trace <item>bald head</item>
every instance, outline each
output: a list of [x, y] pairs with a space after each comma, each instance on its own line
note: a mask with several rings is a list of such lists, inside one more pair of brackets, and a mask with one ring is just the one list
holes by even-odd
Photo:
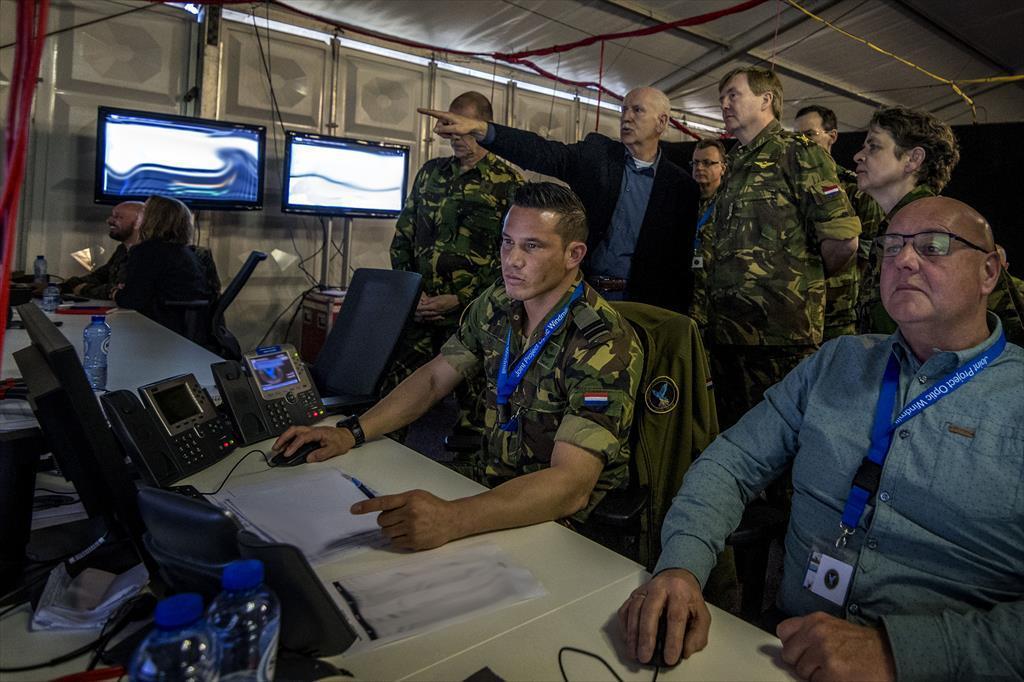
[[996, 250], [991, 228], [983, 216], [969, 205], [950, 197], [936, 196], [923, 198], [906, 205], [894, 216], [888, 231], [909, 233], [902, 227], [907, 224], [922, 226], [914, 229], [928, 229], [928, 226], [953, 233], [981, 247], [990, 252]]
[[645, 161], [653, 161], [657, 154], [659, 138], [668, 126], [670, 111], [670, 103], [668, 97], [658, 89], [650, 87], [640, 87], [630, 91], [623, 100], [620, 122], [620, 140], [635, 158]]
[[131, 247], [138, 239], [138, 233], [136, 227], [137, 219], [143, 207], [143, 203], [136, 201], [125, 201], [114, 206], [107, 220], [110, 238], [123, 243]]

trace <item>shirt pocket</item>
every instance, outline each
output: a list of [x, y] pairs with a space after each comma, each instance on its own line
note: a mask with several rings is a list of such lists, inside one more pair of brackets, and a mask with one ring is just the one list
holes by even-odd
[[727, 212], [730, 229], [727, 236], [724, 234], [727, 252], [737, 252], [758, 249], [773, 251], [781, 237], [780, 210], [780, 196], [778, 192], [764, 189], [752, 189], [739, 193], [731, 207], [718, 206], [718, 210], [723, 210]]
[[1007, 518], [1015, 514], [1021, 506], [1021, 489], [1024, 476], [1024, 434], [1016, 427], [987, 419], [968, 416], [957, 416], [954, 421], [942, 421], [930, 485], [936, 506], [968, 518]]

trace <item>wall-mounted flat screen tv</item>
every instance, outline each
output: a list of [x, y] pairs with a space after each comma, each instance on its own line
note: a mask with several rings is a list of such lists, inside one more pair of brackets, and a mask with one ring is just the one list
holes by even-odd
[[282, 210], [286, 212], [335, 216], [390, 218], [400, 214], [407, 189], [410, 147], [403, 145], [326, 136], [288, 131], [286, 137], [282, 202]]
[[97, 150], [94, 199], [98, 203], [116, 203], [128, 200], [143, 200], [154, 193], [179, 199], [194, 209], [213, 210], [262, 210], [265, 157], [265, 127], [261, 126], [106, 107], [98, 107]]

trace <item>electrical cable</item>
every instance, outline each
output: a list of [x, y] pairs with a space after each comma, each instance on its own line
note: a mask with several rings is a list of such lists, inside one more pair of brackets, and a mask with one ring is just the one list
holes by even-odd
[[[567, 646], [562, 646], [558, 652], [558, 662], [560, 671], [564, 682], [569, 682], [568, 678], [566, 674], [562, 659], [563, 653], [567, 651], [584, 655], [597, 660], [602, 663], [615, 679], [618, 682], [623, 682], [622, 679], [605, 659], [594, 653], [578, 648]], [[657, 668], [655, 674], [655, 681], [657, 674]]]
[[232, 474], [242, 462], [246, 460], [252, 453], [259, 453], [263, 456], [264, 460], [268, 467], [272, 467], [267, 457], [266, 453], [259, 449], [252, 449], [240, 458], [232, 467], [218, 486], [212, 491], [197, 491], [202, 495], [215, 495], [222, 489]]
[[273, 330], [277, 323], [286, 312], [298, 301], [316, 289], [315, 285], [314, 287], [310, 287], [301, 292], [277, 315], [257, 345], [258, 346], [262, 346]]

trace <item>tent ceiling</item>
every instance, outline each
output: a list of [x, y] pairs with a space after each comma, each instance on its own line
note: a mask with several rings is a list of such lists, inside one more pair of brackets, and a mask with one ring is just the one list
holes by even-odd
[[[717, 80], [737, 63], [769, 63], [773, 56], [785, 87], [787, 125], [799, 106], [817, 102], [836, 110], [842, 130], [864, 128], [875, 106], [897, 104], [926, 109], [952, 124], [971, 123], [971, 111], [952, 89], [809, 18], [782, 0], [768, 1], [749, 10], [694, 27], [609, 42], [605, 47], [603, 84], [620, 94], [640, 84], [656, 84], [668, 92], [677, 110], [721, 121], [717, 101]], [[739, 0], [364, 0], [340, 3], [333, 0], [285, 0], [286, 4], [334, 21], [446, 49], [511, 52], [571, 42], [593, 35], [625, 31], [720, 10], [737, 4]], [[1019, 42], [1024, 30], [1024, 6], [999, 0], [892, 0], [803, 0], [803, 5], [836, 25], [939, 75], [957, 80], [1024, 73], [1024, 53]], [[979, 122], [1024, 121], [1024, 83], [970, 85], [963, 89], [976, 100]], [[600, 47], [596, 44], [565, 53], [531, 58], [541, 67], [571, 80], [598, 81]]]

